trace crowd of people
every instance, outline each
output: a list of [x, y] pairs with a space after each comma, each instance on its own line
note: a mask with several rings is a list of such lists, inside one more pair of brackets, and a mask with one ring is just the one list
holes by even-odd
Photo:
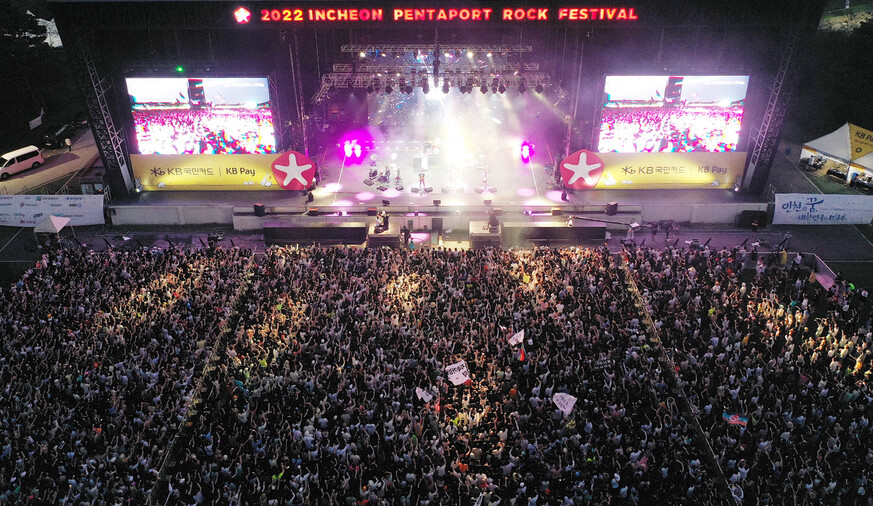
[[[654, 359], [638, 314], [608, 251], [587, 249], [504, 251], [353, 249], [273, 249], [257, 268], [219, 372], [214, 378], [201, 416], [170, 474], [169, 492], [180, 502], [235, 504], [561, 504], [695, 501], [705, 505], [717, 495], [692, 437], [691, 426], [669, 394], [659, 363]], [[447, 380], [446, 367], [463, 359], [469, 367], [471, 381], [457, 386]], [[558, 408], [551, 397], [564, 392], [579, 399], [568, 416]], [[507, 339], [524, 329], [524, 341], [514, 348]]]
[[44, 257], [14, 285], [0, 292], [0, 329], [2, 352], [0, 361], [0, 504], [145, 504], [158, 477], [168, 443], [184, 417], [200, 371], [211, 348], [213, 333], [227, 314], [248, 265], [248, 253], [242, 250], [188, 251], [170, 250], [105, 251], [65, 250]]
[[[870, 295], [841, 281], [828, 291], [815, 281], [815, 272], [804, 268], [801, 256], [788, 263], [784, 254], [755, 259], [756, 254], [736, 249], [713, 252], [669, 249], [637, 249], [628, 259], [667, 348], [673, 350], [680, 376], [736, 499], [761, 504], [873, 504], [869, 481], [873, 476], [873, 392], [870, 388], [873, 342]], [[733, 415], [736, 423], [725, 423]]]
[[242, 108], [209, 108], [199, 109], [177, 108], [155, 109], [134, 109], [133, 114], [135, 132], [139, 153], [144, 154], [267, 154], [276, 152], [275, 134], [271, 108], [248, 109]]
[[[350, 504], [720, 504], [728, 490], [738, 502], [769, 504], [873, 504], [869, 481], [873, 467], [871, 299], [842, 280], [826, 291], [801, 261], [736, 249], [630, 249], [617, 256], [602, 248], [499, 250], [312, 248], [270, 248], [264, 253], [212, 247], [201, 250], [61, 251], [45, 255], [17, 284], [0, 291], [0, 377], [0, 503], [33, 504]], [[457, 382], [448, 371], [464, 360], [469, 380]], [[636, 306], [636, 286], [645, 307]]]
[[601, 112], [601, 122], [598, 148], [600, 152], [728, 152], [736, 150], [744, 111], [743, 107], [702, 107], [684, 106], [675, 107], [604, 108]]

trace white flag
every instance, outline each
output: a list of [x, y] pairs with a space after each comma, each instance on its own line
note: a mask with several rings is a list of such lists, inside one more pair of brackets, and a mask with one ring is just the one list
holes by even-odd
[[510, 345], [514, 346], [519, 344], [519, 343], [523, 342], [524, 338], [524, 330], [521, 330], [521, 331], [517, 333], [510, 337], [508, 341]]
[[433, 396], [429, 391], [419, 388], [421, 387], [416, 387], [416, 394], [419, 399], [424, 400], [425, 403], [430, 402], [433, 397]]
[[42, 122], [44, 114], [44, 109], [41, 108], [41, 110], [40, 115], [35, 118], [29, 122], [29, 126], [31, 130], [35, 129], [42, 125]]
[[450, 381], [455, 385], [459, 385], [471, 379], [469, 373], [466, 362], [462, 360], [459, 362], [448, 366], [446, 369]]
[[560, 392], [554, 394], [552, 398], [554, 402], [561, 411], [566, 415], [570, 415], [577, 400], [577, 398], [569, 394]]

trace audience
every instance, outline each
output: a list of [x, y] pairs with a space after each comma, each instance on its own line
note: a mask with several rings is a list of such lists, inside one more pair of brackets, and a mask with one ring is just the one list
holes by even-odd
[[[94, 251], [63, 250], [45, 255], [18, 283], [0, 293], [0, 331], [4, 336], [0, 370], [0, 502], [22, 504], [419, 504], [721, 504], [728, 489], [738, 502], [769, 504], [873, 504], [868, 482], [873, 468], [871, 299], [842, 280], [825, 291], [800, 263], [740, 250], [633, 249], [616, 256], [601, 248], [466, 251], [442, 249], [272, 248], [259, 255], [241, 249]], [[445, 368], [464, 359], [471, 380], [455, 386]], [[559, 392], [578, 399], [566, 415], [552, 399]], [[674, 377], [690, 404], [691, 414], [674, 397]], [[634, 286], [639, 288], [645, 307], [635, 306]], [[516, 346], [508, 340], [521, 330], [525, 338]], [[622, 263], [635, 282], [624, 279]]]
[[223, 109], [219, 108], [189, 109], [170, 109], [155, 110], [135, 109], [133, 115], [138, 149], [141, 154], [266, 154], [275, 152], [275, 133], [270, 109]]
[[[855, 293], [843, 281], [828, 292], [797, 262], [787, 263], [776, 254], [768, 262], [758, 258], [755, 270], [742, 270], [744, 261], [754, 263], [742, 250], [690, 251], [668, 248], [660, 250], [638, 249], [627, 258], [666, 347], [671, 349], [686, 391], [736, 498], [766, 504], [871, 504], [873, 497], [868, 491], [873, 465], [873, 392], [869, 387], [873, 341], [870, 301], [867, 292]], [[723, 413], [749, 417], [747, 426], [725, 424]]]
[[736, 151], [744, 108], [740, 107], [723, 108], [715, 107], [698, 107], [688, 106], [671, 108], [604, 108], [601, 113], [601, 123], [599, 145], [599, 152], [721, 152]]

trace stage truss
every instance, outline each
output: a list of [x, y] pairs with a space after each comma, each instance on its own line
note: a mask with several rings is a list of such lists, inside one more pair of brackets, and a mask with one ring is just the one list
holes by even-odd
[[[492, 61], [492, 55], [532, 53], [532, 45], [485, 44], [409, 44], [361, 45], [351, 44], [342, 46], [342, 52], [358, 54], [362, 57], [408, 54], [419, 54], [419, 59], [397, 62], [393, 57], [383, 61], [377, 58], [373, 61], [333, 64], [332, 72], [322, 76], [320, 88], [311, 99], [317, 105], [327, 98], [331, 89], [365, 89], [370, 93], [390, 92], [387, 87], [402, 93], [404, 87], [427, 89], [432, 84], [435, 88], [441, 83], [450, 87], [460, 87], [470, 93], [473, 89], [485, 87], [493, 91], [520, 88], [541, 91], [552, 83], [549, 74], [540, 71], [539, 63], [526, 61], [516, 62]], [[466, 54], [488, 55], [489, 62], [481, 62], [461, 57]], [[462, 56], [453, 59], [447, 57], [444, 61], [439, 57], [442, 53]]]

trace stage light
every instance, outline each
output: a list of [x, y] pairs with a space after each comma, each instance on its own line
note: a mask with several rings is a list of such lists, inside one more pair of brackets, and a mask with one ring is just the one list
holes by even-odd
[[472, 51], [468, 51], [467, 53], [467, 57], [469, 58], [473, 58], [474, 54]]
[[391, 159], [392, 161], [397, 159], [397, 155], [398, 156], [396, 152], [391, 154]]
[[533, 153], [533, 146], [530, 142], [524, 141], [521, 146], [521, 158], [524, 163], [528, 163]]
[[482, 84], [480, 88], [480, 90], [482, 94], [486, 94], [488, 89], [487, 85], [483, 84]]
[[544, 89], [542, 85], [540, 84], [538, 84], [535, 88], [536, 93], [540, 94], [542, 93]]
[[449, 58], [453, 57], [452, 56], [449, 52], [445, 52], [444, 55], [444, 57]]
[[177, 66], [175, 69], [175, 70], [177, 73], [181, 73], [184, 72], [184, 67], [182, 66]]
[[362, 51], [362, 52], [359, 53], [359, 56], [362, 58], [366, 57], [366, 53]]
[[504, 94], [506, 92], [506, 88], [504, 84], [502, 83], [500, 83], [498, 90], [500, 94]]
[[493, 57], [492, 56], [492, 53], [490, 52], [488, 52], [486, 56], [489, 58]]

